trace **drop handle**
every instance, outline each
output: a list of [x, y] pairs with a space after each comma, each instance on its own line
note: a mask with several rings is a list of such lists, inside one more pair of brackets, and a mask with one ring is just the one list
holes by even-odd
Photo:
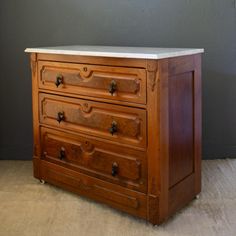
[[57, 75], [55, 83], [56, 86], [59, 87], [59, 85], [63, 84], [63, 76], [61, 75]]
[[118, 131], [117, 124], [117, 122], [113, 121], [111, 124], [111, 128], [110, 126], [109, 131], [112, 135]]
[[65, 119], [64, 112], [58, 112], [57, 116], [57, 120], [59, 123], [60, 124], [62, 120], [63, 122]]
[[66, 152], [64, 147], [61, 147], [59, 154], [59, 159], [62, 160], [66, 158]]
[[115, 161], [112, 165], [112, 169], [111, 174], [114, 178], [118, 173], [118, 165]]
[[112, 95], [116, 92], [117, 88], [117, 86], [116, 81], [112, 80], [109, 86], [109, 93]]

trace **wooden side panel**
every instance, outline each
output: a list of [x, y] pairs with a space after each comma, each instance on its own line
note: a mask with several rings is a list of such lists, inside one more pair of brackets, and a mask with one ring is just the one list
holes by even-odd
[[151, 92], [153, 87], [148, 84], [156, 85], [152, 79], [153, 73], [149, 72], [147, 77], [148, 83], [147, 112], [148, 110], [148, 209], [148, 220], [154, 224], [159, 224], [167, 219], [172, 214], [192, 200], [196, 194], [200, 192], [201, 178], [200, 172], [201, 158], [201, 90], [200, 55], [166, 59], [158, 61], [158, 70], [157, 89], [153, 95]]
[[178, 58], [169, 59], [169, 127], [169, 149], [169, 189], [169, 216], [185, 205], [195, 197], [201, 190], [201, 55], [195, 55]]
[[193, 173], [194, 153], [194, 90], [194, 82], [193, 71], [180, 74], [169, 77], [169, 138], [170, 142], [169, 146], [170, 150], [170, 163], [170, 174], [169, 187], [171, 187], [192, 173]]
[[131, 214], [142, 218], [146, 218], [146, 195], [141, 193], [136, 192], [98, 179], [85, 175], [51, 163], [45, 161], [41, 161], [41, 170], [42, 178], [48, 182], [68, 190], [76, 193], [93, 199], [107, 204], [113, 207]]

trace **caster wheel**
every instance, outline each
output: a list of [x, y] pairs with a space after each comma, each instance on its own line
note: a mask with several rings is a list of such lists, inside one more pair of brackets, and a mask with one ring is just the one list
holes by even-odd
[[198, 195], [195, 196], [195, 199], [199, 199], [200, 197], [199, 193]]
[[45, 181], [42, 179], [39, 180], [41, 184], [45, 184]]

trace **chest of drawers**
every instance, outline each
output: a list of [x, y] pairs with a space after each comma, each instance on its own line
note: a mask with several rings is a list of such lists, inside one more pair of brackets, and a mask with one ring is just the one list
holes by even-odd
[[201, 191], [201, 54], [204, 50], [198, 49], [121, 48], [111, 47], [74, 46], [74, 47], [36, 48], [26, 50], [31, 56], [33, 107], [34, 151], [33, 163], [34, 169], [34, 176], [39, 179], [106, 204], [135, 216], [141, 217], [154, 224], [160, 224], [175, 212], [194, 198]]

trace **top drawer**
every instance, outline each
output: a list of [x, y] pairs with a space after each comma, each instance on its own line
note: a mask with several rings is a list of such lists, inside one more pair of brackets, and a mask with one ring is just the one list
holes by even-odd
[[81, 64], [65, 63], [53, 62], [39, 61], [38, 68], [39, 88], [46, 89], [74, 94], [78, 94], [83, 95], [122, 101], [126, 101], [135, 103], [146, 104], [146, 73], [145, 69], [133, 68], [118, 67], [104, 66]]

